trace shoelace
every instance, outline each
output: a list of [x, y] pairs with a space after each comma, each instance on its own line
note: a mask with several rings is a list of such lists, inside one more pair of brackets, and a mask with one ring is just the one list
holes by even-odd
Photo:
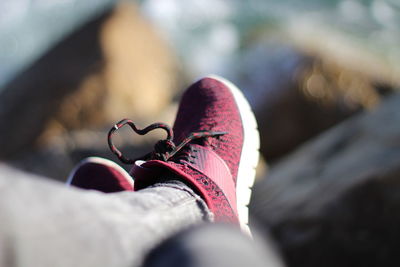
[[[123, 119], [111, 128], [108, 134], [108, 144], [111, 150], [118, 158], [122, 162], [128, 164], [132, 164], [138, 160], [158, 160], [167, 161], [183, 148], [187, 144], [196, 139], [204, 138], [209, 137], [217, 137], [226, 134], [227, 132], [208, 131], [194, 132], [184, 139], [179, 145], [175, 145], [173, 141], [173, 130], [167, 125], [163, 123], [155, 123], [150, 125], [143, 129], [138, 129], [135, 124], [131, 120], [127, 119]], [[147, 154], [139, 158], [135, 159], [131, 159], [124, 156], [120, 150], [113, 144], [112, 138], [115, 132], [126, 125], [130, 126], [132, 130], [136, 133], [140, 135], [144, 135], [153, 130], [158, 129], [162, 129], [166, 131], [167, 135], [167, 139], [160, 140], [156, 143], [154, 147], [154, 151]]]

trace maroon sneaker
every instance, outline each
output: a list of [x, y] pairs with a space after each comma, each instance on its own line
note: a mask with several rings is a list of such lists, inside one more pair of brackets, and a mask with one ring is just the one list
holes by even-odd
[[[110, 148], [123, 162], [135, 164], [130, 173], [135, 179], [135, 191], [146, 187], [156, 182], [158, 178], [167, 176], [171, 174], [187, 183], [203, 197], [211, 211], [214, 213], [216, 221], [239, 223], [244, 230], [248, 231], [248, 206], [255, 175], [255, 169], [258, 162], [259, 137], [256, 120], [245, 97], [231, 82], [219, 77], [211, 76], [202, 79], [190, 86], [183, 95], [172, 132], [167, 125], [158, 123], [141, 130], [137, 129], [131, 120], [124, 120], [117, 124], [110, 130], [109, 139]], [[142, 135], [156, 128], [161, 128], [168, 132], [167, 140], [161, 140], [156, 144], [154, 152], [148, 154], [141, 160], [136, 161], [125, 158], [113, 144], [111, 138], [115, 130], [124, 126], [126, 123], [137, 133]]]
[[107, 193], [123, 191], [133, 191], [133, 179], [124, 169], [117, 164], [107, 159], [96, 157], [89, 157], [76, 166], [69, 176], [67, 181], [67, 185], [71, 185], [86, 189], [92, 189]]

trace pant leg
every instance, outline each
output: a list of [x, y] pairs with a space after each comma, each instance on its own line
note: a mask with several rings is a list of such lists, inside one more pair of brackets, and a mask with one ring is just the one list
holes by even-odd
[[209, 224], [204, 223], [195, 225], [184, 230], [172, 236], [150, 252], [146, 257], [143, 267], [225, 267], [283, 267], [284, 265], [275, 249], [273, 245], [262, 240], [258, 239], [252, 240], [246, 236], [236, 227], [224, 224]]
[[190, 188], [179, 182], [162, 184], [136, 192], [125, 192], [109, 194], [66, 187], [62, 184], [23, 173], [0, 164], [0, 266], [29, 266], [33, 267], [60, 266], [136, 266], [140, 265], [146, 253], [157, 244], [174, 233], [189, 226], [203, 221], [212, 220], [212, 216], [205, 204]]

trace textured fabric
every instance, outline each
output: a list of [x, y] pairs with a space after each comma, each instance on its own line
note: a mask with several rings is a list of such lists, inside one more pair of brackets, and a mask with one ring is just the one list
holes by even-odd
[[[159, 175], [164, 175], [173, 173], [186, 182], [190, 184], [192, 188], [202, 196], [210, 210], [213, 212], [216, 221], [230, 222], [236, 224], [238, 223], [237, 216], [235, 212], [235, 208], [232, 207], [224, 193], [213, 181], [212, 178], [208, 177], [190, 166], [185, 164], [180, 164], [172, 162], [153, 161], [145, 162], [142, 166], [151, 170], [159, 169], [160, 173]], [[137, 182], [142, 180], [149, 183], [159, 179], [138, 179], [145, 177], [137, 177], [135, 181], [135, 190], [141, 190], [143, 185], [149, 186], [149, 184], [139, 183]]]
[[225, 162], [214, 152], [204, 147], [199, 145], [193, 144], [191, 147], [191, 160], [186, 164], [199, 171], [208, 177], [212, 177], [213, 182], [220, 188], [225, 189], [224, 194], [234, 203], [236, 203], [236, 194], [234, 179], [233, 179], [229, 168]]
[[103, 163], [95, 162], [83, 162], [82, 164], [78, 165], [72, 174], [70, 184], [77, 187], [84, 189], [91, 189], [100, 191], [106, 193], [118, 192], [123, 191], [133, 191], [133, 183], [132, 178], [126, 177], [127, 173], [124, 175], [121, 170], [116, 168], [111, 165], [107, 165]]
[[41, 267], [66, 266], [84, 267], [119, 266], [139, 266], [147, 252], [163, 240], [175, 233], [191, 225], [204, 221], [212, 221], [212, 216], [203, 200], [196, 195], [190, 188], [170, 177], [165, 178], [171, 182], [158, 184], [138, 192], [122, 192], [106, 194], [91, 190], [83, 190], [22, 173], [4, 166], [0, 165], [0, 266], [12, 267], [17, 266]]
[[[175, 174], [192, 185], [200, 193], [215, 216], [216, 221], [227, 221], [239, 224], [236, 203], [236, 185], [237, 175], [243, 143], [243, 126], [237, 105], [231, 91], [224, 83], [212, 78], [204, 78], [190, 86], [183, 95], [173, 129], [175, 135], [173, 143], [180, 143], [193, 132], [225, 132], [225, 134], [217, 137], [209, 137], [195, 140], [185, 146], [184, 151], [167, 161], [152, 160], [142, 164], [140, 168], [134, 167], [131, 173], [135, 178], [135, 191], [150, 185], [155, 176], [142, 174], [144, 169], [161, 169]], [[201, 156], [193, 151], [199, 150], [198, 146], [202, 146]], [[141, 175], [135, 175], [136, 169], [142, 171]], [[227, 166], [230, 173], [223, 173]], [[207, 156], [207, 151], [213, 154]]]
[[233, 96], [229, 89], [223, 83], [211, 78], [204, 78], [197, 82], [187, 89], [181, 100], [180, 105], [173, 128], [175, 135], [174, 142], [178, 143], [191, 132], [202, 131], [220, 131], [228, 133], [217, 138], [208, 138], [203, 142], [206, 146], [210, 146], [226, 163], [231, 171], [233, 178], [236, 182], [238, 167], [238, 163], [240, 159], [243, 141], [243, 127], [239, 111]]
[[225, 224], [210, 224], [204, 223], [186, 229], [173, 236], [154, 249], [146, 258], [145, 263], [143, 267], [237, 267], [283, 267], [284, 265], [272, 245], [261, 240], [251, 240], [237, 229]]

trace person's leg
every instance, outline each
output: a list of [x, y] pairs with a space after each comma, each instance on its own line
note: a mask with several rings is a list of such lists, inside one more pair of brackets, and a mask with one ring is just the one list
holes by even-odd
[[[30, 180], [11, 176], [24, 176], [3, 173], [4, 177], [0, 183], [0, 215], [3, 220], [0, 229], [5, 259], [13, 266], [135, 266], [148, 249], [173, 233], [186, 227], [211, 218], [209, 211], [213, 214], [215, 221], [225, 221], [241, 227], [248, 233], [248, 208], [258, 155], [259, 138], [255, 118], [245, 98], [235, 86], [224, 79], [212, 77], [199, 80], [190, 87], [183, 96], [173, 130], [164, 124], [157, 123], [140, 130], [130, 120], [124, 120], [114, 126], [109, 134], [109, 144], [113, 152], [125, 163], [135, 163], [130, 173], [135, 179], [134, 184], [126, 184], [122, 178], [112, 185], [128, 191], [110, 194], [67, 188], [48, 182]], [[128, 123], [136, 133], [144, 134], [159, 127], [167, 131], [167, 139], [158, 141], [154, 151], [146, 155], [143, 161], [133, 161], [124, 157], [118, 149], [113, 145], [111, 137], [113, 133]], [[104, 189], [104, 186], [88, 186], [93, 189]], [[166, 182], [160, 185], [160, 178]]]
[[[133, 121], [125, 119], [116, 124], [109, 132], [109, 144], [111, 149], [123, 163], [135, 164], [130, 173], [135, 177], [134, 190], [137, 191], [154, 183], [155, 173], [173, 173], [188, 184], [199, 193], [215, 216], [215, 220], [239, 225], [242, 229], [250, 234], [250, 230], [248, 226], [248, 206], [255, 177], [255, 169], [257, 165], [259, 156], [259, 136], [256, 119], [247, 100], [238, 88], [230, 82], [220, 77], [210, 76], [199, 80], [190, 86], [185, 92], [182, 97], [174, 124], [172, 129], [162, 123], [155, 123], [143, 129], [138, 129]], [[167, 138], [156, 143], [154, 151], [144, 156], [140, 162], [127, 158], [113, 145], [112, 138], [114, 132], [128, 124], [137, 133], [142, 135], [156, 129], [164, 129], [167, 133]]]
[[235, 227], [225, 224], [207, 224], [205, 223], [192, 226], [170, 237], [150, 252], [147, 256], [142, 267], [220, 267], [224, 266], [235, 267], [251, 266], [252, 267], [283, 267], [284, 265], [272, 244], [258, 239], [256, 241], [252, 240], [241, 232]]
[[61, 184], [29, 175], [0, 165], [0, 266], [86, 266], [138, 266], [148, 250], [175, 232], [193, 224], [203, 221], [211, 220], [211, 215], [203, 200], [198, 197], [190, 188], [170, 177], [170, 182], [156, 184], [138, 192], [123, 192], [107, 194], [91, 190], [83, 190], [75, 188], [68, 188]]

